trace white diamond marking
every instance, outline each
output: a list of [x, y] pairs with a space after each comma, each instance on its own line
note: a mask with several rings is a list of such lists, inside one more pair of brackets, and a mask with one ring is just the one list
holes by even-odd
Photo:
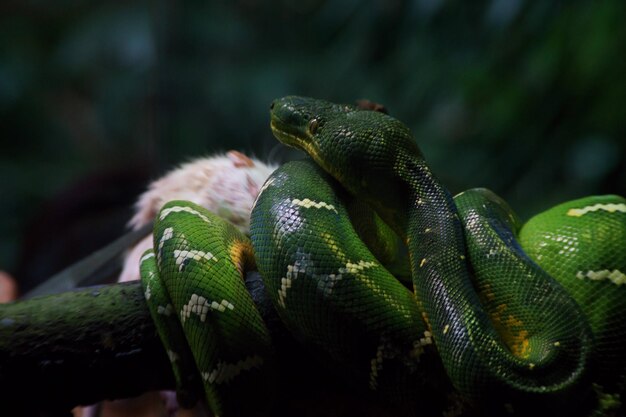
[[196, 216], [208, 223], [211, 223], [211, 220], [207, 216], [195, 209], [191, 207], [185, 206], [173, 206], [162, 210], [160, 213], [160, 219], [161, 221], [166, 218], [169, 214], [176, 213], [185, 212]]
[[173, 311], [173, 307], [172, 305], [168, 303], [166, 306], [161, 306], [160, 304], [157, 308], [157, 313], [162, 315], [169, 316], [171, 315]]
[[626, 274], [617, 269], [611, 270], [606, 269], [596, 271], [590, 270], [585, 272], [581, 271], [577, 271], [576, 277], [581, 280], [586, 278], [595, 281], [609, 280], [616, 285], [621, 285], [626, 284]]
[[186, 260], [191, 259], [198, 261], [204, 259], [208, 261], [211, 260], [217, 262], [217, 258], [211, 253], [197, 250], [174, 250], [174, 255], [176, 264], [179, 268], [180, 273], [184, 268]]
[[242, 372], [255, 368], [261, 367], [264, 361], [262, 357], [258, 355], [253, 355], [234, 363], [218, 362], [214, 370], [206, 372], [202, 372], [202, 378], [207, 382], [211, 384], [220, 384], [226, 382], [228, 382], [237, 376]]
[[328, 204], [322, 201], [318, 202], [306, 198], [302, 200], [298, 199], [293, 199], [291, 203], [298, 206], [307, 208], [311, 208], [311, 207], [319, 209], [324, 208], [328, 210], [333, 211], [337, 214], [339, 213], [332, 204]]
[[576, 208], [568, 209], [567, 216], [580, 217], [590, 212], [594, 212], [600, 210], [606, 211], [612, 213], [617, 212], [621, 212], [626, 213], [626, 204], [620, 203], [609, 203], [605, 204], [600, 203], [588, 206], [578, 209]]
[[204, 322], [209, 311], [212, 310], [216, 310], [220, 312], [225, 312], [226, 309], [233, 310], [235, 305], [224, 299], [219, 302], [214, 301], [210, 302], [204, 297], [194, 293], [191, 295], [190, 299], [186, 305], [184, 305], [180, 313], [182, 323], [192, 315], [190, 314], [195, 314], [199, 316], [201, 321]]

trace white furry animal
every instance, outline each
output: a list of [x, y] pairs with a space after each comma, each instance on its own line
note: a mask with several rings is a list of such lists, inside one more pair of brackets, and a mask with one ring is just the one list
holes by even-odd
[[[150, 222], [166, 202], [173, 200], [189, 200], [204, 207], [235, 225], [244, 233], [249, 234], [250, 216], [252, 206], [262, 185], [276, 167], [251, 158], [237, 151], [230, 151], [223, 155], [201, 158], [186, 163], [150, 184], [149, 189], [141, 195], [135, 206], [135, 214], [128, 224], [135, 230]], [[144, 251], [152, 246], [152, 235], [149, 235], [133, 247], [126, 257], [123, 269], [118, 281], [122, 282], [139, 279], [138, 267], [140, 258]]]

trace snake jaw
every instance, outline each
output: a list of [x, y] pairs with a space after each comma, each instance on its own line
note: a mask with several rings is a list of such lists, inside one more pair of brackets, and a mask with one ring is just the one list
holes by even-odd
[[272, 115], [270, 123], [270, 127], [275, 137], [282, 143], [286, 145], [303, 151], [310, 155], [314, 160], [319, 161], [319, 149], [315, 141], [308, 137], [308, 134], [302, 132], [298, 129], [293, 127], [288, 124], [281, 122], [279, 118]]
[[282, 124], [278, 121], [272, 118], [270, 125], [272, 132], [277, 139], [281, 142], [289, 146], [298, 147], [300, 141], [297, 135], [290, 133], [286, 130], [286, 125]]

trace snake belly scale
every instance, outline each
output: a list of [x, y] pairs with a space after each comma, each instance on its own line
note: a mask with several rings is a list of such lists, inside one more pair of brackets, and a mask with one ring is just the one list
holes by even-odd
[[[554, 253], [564, 238], [548, 235], [551, 245], [540, 239], [568, 216], [538, 217], [522, 227], [507, 204], [485, 189], [469, 190], [454, 198], [433, 176], [407, 127], [381, 112], [291, 95], [272, 103], [271, 128], [278, 140], [306, 151], [310, 159], [288, 163], [274, 172], [262, 188], [251, 215], [251, 242], [211, 213], [189, 202], [171, 202], [163, 208], [155, 226], [154, 251], [144, 254], [141, 276], [152, 313], [173, 365], [181, 400], [194, 403], [193, 393], [202, 391], [215, 415], [261, 415], [268, 410], [246, 409], [244, 404], [260, 404], [255, 401], [236, 401], [237, 392], [254, 392], [269, 403], [271, 368], [273, 356], [268, 333], [246, 294], [240, 275], [256, 263], [279, 316], [297, 340], [320, 357], [332, 372], [395, 403], [403, 403], [415, 413], [418, 402], [452, 386], [472, 404], [495, 403], [496, 415], [506, 397], [506, 411], [524, 415], [524, 405], [559, 408], [566, 401], [587, 392], [596, 369], [615, 369], [623, 376], [625, 365], [615, 350], [626, 334], [626, 326], [618, 320], [624, 294], [604, 298], [590, 310], [580, 302], [590, 299], [589, 290], [580, 290], [580, 283], [621, 285], [626, 262], [623, 247], [626, 237], [626, 203], [620, 197], [610, 196], [574, 202], [585, 217], [584, 235], [596, 235], [608, 213], [595, 205], [612, 208], [611, 228], [625, 232], [611, 240], [611, 255], [591, 264], [568, 266]], [[380, 260], [389, 257], [358, 239], [366, 232], [352, 227], [350, 206], [358, 199], [403, 241], [407, 248], [412, 278], [412, 291], [389, 274]], [[578, 277], [575, 285], [562, 282], [563, 268]], [[524, 247], [529, 246], [530, 258], [518, 242], [518, 232]], [[613, 352], [609, 361], [596, 352]], [[581, 245], [593, 257], [597, 249]], [[268, 389], [259, 394], [259, 384]]]

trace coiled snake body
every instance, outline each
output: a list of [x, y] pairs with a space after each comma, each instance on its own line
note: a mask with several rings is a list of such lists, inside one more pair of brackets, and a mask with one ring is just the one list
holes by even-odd
[[[288, 163], [272, 174], [263, 187], [252, 212], [251, 245], [247, 238], [203, 209], [187, 202], [172, 202], [165, 206], [156, 221], [154, 251], [143, 256], [142, 279], [155, 322], [175, 368], [181, 400], [203, 386], [208, 404], [216, 415], [256, 415], [264, 412], [246, 408], [257, 401], [235, 401], [237, 393], [256, 385], [255, 395], [270, 397], [273, 355], [269, 335], [238, 277], [255, 262], [278, 314], [295, 337], [314, 350], [337, 373], [395, 403], [415, 404], [415, 398], [437, 386], [437, 368], [442, 365], [459, 395], [474, 404], [497, 404], [485, 410], [498, 410], [505, 403], [507, 411], [522, 415], [525, 407], [559, 406], [587, 391], [591, 380], [609, 384], [626, 368], [618, 349], [626, 339], [626, 326], [620, 316], [626, 309], [623, 284], [626, 280], [626, 200], [616, 196], [591, 197], [560, 205], [533, 219], [522, 228], [510, 208], [494, 194], [484, 189], [469, 190], [453, 199], [431, 173], [406, 126], [384, 113], [302, 97], [286, 97], [271, 104], [271, 127], [278, 140], [308, 152], [310, 159]], [[412, 291], [393, 277], [384, 266], [389, 262], [403, 265], [399, 240], [407, 245]]]

